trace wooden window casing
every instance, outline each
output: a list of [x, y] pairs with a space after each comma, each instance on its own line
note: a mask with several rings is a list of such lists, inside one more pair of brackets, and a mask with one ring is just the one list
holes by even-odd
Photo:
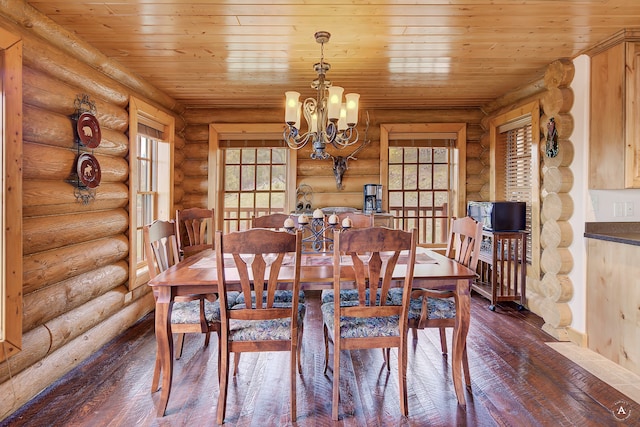
[[[428, 149], [433, 149], [431, 153], [440, 148], [446, 148], [446, 161], [437, 161], [433, 163], [439, 167], [446, 163], [447, 196], [441, 196], [448, 199], [446, 213], [447, 218], [466, 214], [466, 190], [465, 186], [466, 166], [466, 123], [425, 123], [423, 124], [382, 124], [380, 135], [380, 175], [383, 188], [383, 210], [390, 212], [390, 192], [389, 184], [390, 168], [394, 169], [392, 158], [390, 164], [390, 147], [411, 147]], [[432, 225], [427, 233], [419, 229], [419, 234], [424, 235], [419, 243], [422, 246], [444, 246], [439, 243], [442, 235], [448, 234], [448, 225], [444, 219], [444, 212], [439, 212], [430, 219], [421, 218], [425, 228], [430, 220]], [[424, 198], [418, 202], [415, 219], [411, 219], [409, 214], [395, 225], [399, 227], [421, 227], [419, 209], [433, 210], [429, 205], [433, 203], [433, 198], [429, 202]], [[435, 193], [425, 189], [424, 194], [434, 197], [439, 193], [446, 193], [441, 186], [437, 186]], [[428, 233], [432, 233], [434, 243], [427, 240]], [[442, 207], [443, 202], [435, 203]]]
[[[250, 212], [243, 213], [242, 221], [233, 219], [225, 221], [225, 148], [241, 148], [254, 149], [279, 147], [284, 149], [286, 183], [284, 193], [284, 208], [259, 206], [255, 211], [258, 215], [265, 213], [268, 208], [272, 214], [280, 209], [284, 212], [290, 212], [295, 204], [296, 192], [297, 152], [288, 148], [282, 140], [284, 124], [258, 123], [240, 123], [236, 124], [209, 124], [209, 149], [208, 166], [209, 191], [208, 208], [214, 208], [215, 220], [215, 229], [220, 230], [226, 230], [230, 228], [225, 222], [231, 224], [235, 222], [239, 227], [250, 227]], [[271, 190], [263, 192], [263, 194], [270, 194]], [[276, 193], [282, 193], [279, 188]], [[256, 180], [253, 185], [258, 185]], [[248, 220], [243, 218], [248, 215]]]
[[22, 329], [23, 315], [22, 288], [23, 280], [22, 207], [22, 88], [22, 41], [19, 36], [0, 28], [0, 60], [1, 64], [0, 83], [3, 100], [0, 114], [2, 122], [0, 155], [1, 159], [0, 173], [2, 210], [0, 212], [1, 225], [0, 238], [0, 362], [18, 353], [22, 347]]
[[[173, 156], [175, 132], [175, 120], [173, 116], [135, 97], [131, 97], [129, 109], [129, 144], [130, 148], [129, 161], [129, 222], [129, 240], [130, 244], [129, 261], [129, 289], [132, 290], [147, 283], [149, 278], [146, 264], [139, 252], [144, 252], [141, 229], [145, 222], [151, 219], [169, 220], [174, 216], [173, 201], [173, 193], [174, 171]], [[149, 137], [157, 142], [157, 147], [151, 155], [155, 155], [156, 172], [150, 171], [141, 175], [139, 160], [146, 161], [147, 157], [146, 153], [139, 153], [139, 143]], [[143, 178], [153, 178], [153, 173], [157, 174], [156, 188], [149, 192], [149, 188], [141, 188], [141, 180], [146, 183]], [[150, 211], [148, 206], [144, 208], [139, 205], [139, 197], [146, 195], [152, 195], [153, 205]], [[150, 213], [154, 218], [149, 218]]]
[[[540, 169], [539, 145], [540, 135], [539, 123], [540, 119], [540, 107], [538, 101], [534, 101], [492, 118], [489, 122], [491, 167], [490, 172], [490, 201], [506, 200], [519, 201], [527, 201], [528, 247], [528, 262], [527, 275], [539, 280], [540, 272]], [[507, 153], [507, 137], [510, 132], [512, 135], [513, 149]], [[530, 200], [521, 200], [525, 198], [530, 198]], [[510, 168], [511, 172], [506, 171]]]

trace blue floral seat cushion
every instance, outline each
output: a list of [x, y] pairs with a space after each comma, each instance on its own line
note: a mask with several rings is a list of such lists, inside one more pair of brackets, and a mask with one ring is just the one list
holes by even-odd
[[[257, 320], [235, 320], [233, 319], [229, 321], [229, 341], [255, 341], [278, 340], [287, 340], [291, 338], [291, 318], [281, 318], [279, 319]], [[305, 304], [298, 304], [298, 324], [302, 325], [305, 312]], [[274, 307], [287, 308], [291, 306], [286, 303], [274, 303]], [[236, 304], [232, 309], [236, 310], [247, 307], [243, 304]]]
[[[455, 302], [454, 298], [437, 298], [429, 297], [427, 300], [427, 317], [430, 319], [450, 319], [455, 318], [456, 314]], [[417, 298], [411, 298], [410, 303], [410, 307], [408, 316], [409, 320], [419, 320], [422, 308], [422, 297]], [[403, 290], [400, 288], [394, 288], [389, 291], [388, 300], [391, 305], [402, 305], [402, 300]]]
[[[198, 300], [186, 301], [174, 302], [171, 314], [171, 324], [200, 324], [200, 304]], [[208, 323], [220, 322], [221, 317], [219, 300], [212, 302], [205, 299], [204, 304], [205, 318]], [[230, 306], [232, 306], [238, 296], [238, 292], [228, 292], [227, 296]]]
[[[383, 317], [372, 317], [368, 318], [362, 317], [341, 317], [340, 322], [340, 336], [344, 338], [357, 338], [389, 336], [399, 336], [399, 316], [387, 316]], [[322, 304], [321, 309], [324, 321], [330, 331], [334, 330], [334, 303], [331, 302]], [[354, 306], [358, 305], [357, 301], [343, 301], [342, 306]]]
[[[341, 302], [342, 300], [344, 306], [344, 302], [358, 301], [359, 295], [357, 289], [341, 289], [340, 292]], [[334, 301], [334, 289], [323, 289], [321, 295], [321, 304], [330, 303]], [[369, 289], [366, 289], [366, 297], [367, 303], [369, 300]], [[378, 295], [381, 293], [378, 291]], [[379, 302], [379, 299], [376, 301]]]
[[[278, 302], [291, 303], [293, 298], [293, 290], [276, 290], [274, 296], [274, 302]], [[245, 300], [244, 293], [240, 293], [236, 299], [234, 304], [244, 304]], [[303, 291], [299, 291], [299, 303], [304, 303], [304, 299], [305, 299]], [[256, 293], [252, 292], [252, 303], [256, 302], [255, 301], [255, 294]], [[263, 302], [266, 302], [266, 292], [263, 295]]]

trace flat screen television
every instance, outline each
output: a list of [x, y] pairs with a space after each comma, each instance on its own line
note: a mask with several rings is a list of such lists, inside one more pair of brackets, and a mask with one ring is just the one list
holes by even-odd
[[526, 202], [520, 202], [497, 201], [491, 202], [478, 202], [470, 201], [467, 206], [467, 214], [477, 221], [482, 223], [485, 230], [498, 231], [517, 231], [526, 230]]

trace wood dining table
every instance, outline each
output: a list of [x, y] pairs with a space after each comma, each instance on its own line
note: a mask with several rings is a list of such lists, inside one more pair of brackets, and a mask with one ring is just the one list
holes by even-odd
[[[180, 262], [159, 274], [149, 282], [156, 295], [155, 329], [157, 344], [157, 356], [160, 360], [162, 378], [160, 399], [158, 403], [157, 416], [164, 416], [170, 395], [173, 371], [173, 343], [171, 325], [171, 310], [175, 297], [185, 295], [217, 293], [217, 274], [215, 264], [215, 251], [206, 250]], [[462, 376], [462, 358], [470, 321], [470, 284], [477, 277], [474, 271], [455, 261], [429, 249], [418, 247], [414, 269], [413, 288], [419, 288], [455, 290], [458, 301], [452, 347], [452, 375], [455, 392], [459, 404], [465, 407], [465, 400]], [[300, 287], [304, 290], [331, 289], [333, 285], [333, 259], [331, 253], [302, 254]], [[403, 281], [406, 270], [401, 258], [392, 275]], [[279, 279], [284, 283], [290, 280], [293, 268], [283, 265]], [[232, 282], [237, 275], [234, 268], [229, 268], [225, 273], [225, 277]], [[349, 277], [343, 279], [348, 282]]]

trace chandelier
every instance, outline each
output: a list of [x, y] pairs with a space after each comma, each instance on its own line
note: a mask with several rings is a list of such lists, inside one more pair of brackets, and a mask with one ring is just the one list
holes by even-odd
[[[344, 88], [332, 85], [331, 81], [326, 79], [326, 74], [331, 68], [329, 63], [324, 62], [324, 44], [330, 40], [330, 32], [320, 31], [315, 33], [316, 42], [321, 44], [321, 57], [319, 63], [314, 64], [314, 69], [318, 77], [311, 83], [311, 87], [317, 91], [317, 98], [307, 97], [303, 103], [299, 101], [300, 93], [293, 91], [285, 91], [286, 99], [285, 121], [286, 125], [283, 136], [289, 147], [296, 150], [305, 146], [311, 140], [313, 149], [311, 159], [326, 159], [331, 156], [325, 150], [328, 143], [339, 149], [345, 148], [358, 142], [358, 132], [356, 128], [358, 116], [358, 104], [360, 95], [356, 93], [345, 94], [345, 103], [342, 99]], [[307, 124], [307, 131], [302, 133], [300, 128], [301, 112], [303, 113]]]

